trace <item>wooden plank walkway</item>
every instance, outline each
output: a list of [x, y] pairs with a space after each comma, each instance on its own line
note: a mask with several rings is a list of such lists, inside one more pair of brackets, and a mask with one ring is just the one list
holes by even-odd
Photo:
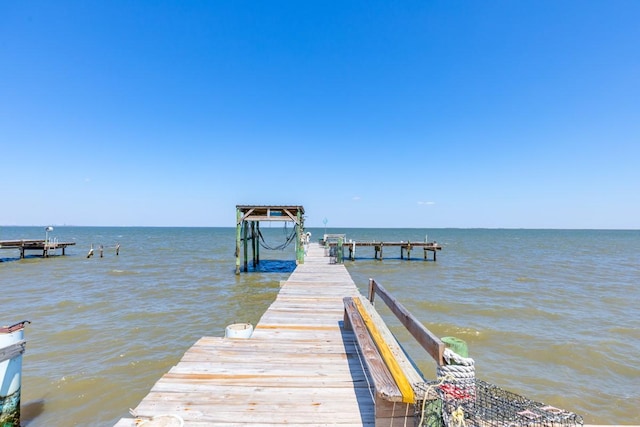
[[[133, 412], [139, 420], [166, 414], [179, 415], [186, 426], [270, 426], [293, 425], [318, 426], [374, 426], [374, 409], [371, 391], [357, 352], [353, 332], [343, 330], [343, 297], [361, 295], [343, 264], [329, 264], [329, 258], [324, 256], [324, 247], [311, 243], [304, 264], [298, 265], [287, 281], [282, 282], [278, 296], [259, 321], [250, 339], [203, 337], [186, 352], [180, 362], [159, 380]], [[137, 424], [134, 418], [123, 418], [114, 427], [132, 427]]]
[[32, 251], [42, 251], [42, 257], [47, 257], [50, 255], [49, 251], [54, 252], [60, 248], [64, 256], [66, 247], [75, 245], [75, 242], [59, 242], [56, 240], [32, 239], [21, 239], [19, 240], [4, 240], [0, 241], [0, 249], [18, 249], [20, 252], [20, 257], [21, 259], [25, 258], [25, 253], [27, 250]]

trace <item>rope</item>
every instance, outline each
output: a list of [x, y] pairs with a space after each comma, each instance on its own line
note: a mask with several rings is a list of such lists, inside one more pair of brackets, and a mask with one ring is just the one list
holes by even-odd
[[451, 414], [452, 416], [452, 424], [453, 422], [456, 427], [466, 427], [466, 423], [464, 415], [464, 412], [461, 406], [457, 406], [459, 407]]
[[364, 365], [362, 355], [359, 349], [359, 347], [355, 338], [352, 341], [358, 357], [358, 360], [362, 369], [363, 373], [365, 373], [365, 375], [364, 376], [368, 386], [368, 390], [371, 398], [373, 403], [375, 403], [375, 398], [372, 391], [373, 387], [369, 381], [368, 375], [366, 374], [367, 370]]
[[454, 362], [461, 365], [473, 366], [475, 364], [474, 359], [461, 356], [456, 353], [449, 348], [445, 348], [443, 356], [446, 362], [450, 364]]
[[475, 363], [473, 359], [460, 356], [448, 348], [445, 348], [443, 357], [446, 363], [443, 365], [437, 367], [437, 374], [438, 378], [449, 376], [456, 380], [466, 380], [475, 378]]
[[296, 236], [295, 227], [286, 239], [285, 242], [277, 246], [273, 247], [267, 244], [261, 231], [258, 231], [259, 242], [262, 247], [269, 250], [283, 250], [292, 243], [295, 239]]
[[[437, 376], [440, 382], [430, 387], [441, 386], [445, 381], [450, 382], [455, 382], [459, 381], [463, 384], [468, 384], [475, 379], [475, 361], [471, 358], [462, 357], [450, 349], [445, 347], [443, 356], [445, 364], [437, 367]], [[448, 427], [466, 427], [465, 414], [463, 408], [460, 406], [455, 410], [449, 414], [447, 414], [443, 405], [443, 420]], [[472, 384], [469, 389], [463, 385], [465, 393], [472, 391], [474, 387]], [[424, 401], [423, 406], [422, 417], [424, 417]]]
[[424, 394], [423, 399], [421, 413], [421, 417], [417, 427], [422, 427], [424, 422], [425, 411], [427, 399], [427, 397], [434, 388], [439, 387], [444, 384], [445, 381], [449, 381], [453, 379], [453, 377], [447, 375], [440, 378], [439, 382], [435, 384], [430, 384], [426, 390]]

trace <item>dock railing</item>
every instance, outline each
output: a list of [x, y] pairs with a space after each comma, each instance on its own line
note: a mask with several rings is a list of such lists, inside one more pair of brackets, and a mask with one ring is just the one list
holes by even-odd
[[402, 324], [423, 348], [436, 362], [441, 367], [444, 363], [444, 354], [445, 344], [419, 321], [398, 301], [381, 285], [371, 278], [369, 280], [369, 291], [368, 298], [373, 305], [376, 294], [380, 297], [395, 316], [399, 319]]
[[353, 331], [361, 359], [371, 379], [372, 393], [374, 405], [375, 427], [403, 427], [414, 423], [417, 402], [425, 400], [424, 385], [426, 380], [397, 340], [373, 304], [376, 294], [382, 299], [403, 325], [440, 366], [443, 362], [444, 350], [444, 343], [418, 321], [394, 298], [379, 284], [375, 280], [369, 279], [369, 296], [352, 296], [343, 298], [345, 311], [344, 320], [345, 330]]

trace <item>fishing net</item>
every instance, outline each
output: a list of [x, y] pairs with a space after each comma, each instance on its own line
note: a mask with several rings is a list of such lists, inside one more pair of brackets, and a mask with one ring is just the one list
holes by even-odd
[[424, 398], [416, 403], [416, 427], [491, 427], [496, 426], [521, 427], [558, 427], [583, 425], [582, 417], [573, 413], [531, 400], [493, 385], [477, 379], [436, 382], [429, 382], [422, 384], [418, 387], [423, 393]]

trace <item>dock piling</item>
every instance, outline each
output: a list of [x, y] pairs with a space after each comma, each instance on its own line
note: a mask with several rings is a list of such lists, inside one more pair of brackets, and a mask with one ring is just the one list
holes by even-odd
[[25, 350], [26, 342], [24, 339], [24, 327], [30, 321], [23, 321], [10, 326], [0, 327], [0, 382], [2, 386], [0, 389], [0, 425], [4, 427], [20, 427], [20, 403], [21, 387], [22, 365], [22, 355]]

